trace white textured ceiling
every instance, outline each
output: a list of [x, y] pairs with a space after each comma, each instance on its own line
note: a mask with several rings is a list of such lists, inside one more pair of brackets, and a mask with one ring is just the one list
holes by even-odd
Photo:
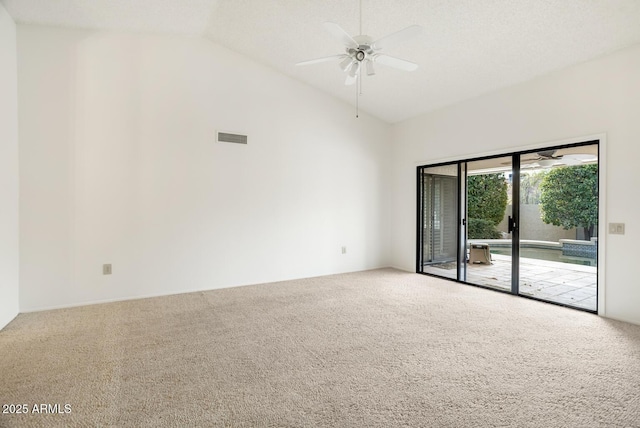
[[[377, 64], [377, 74], [372, 77], [364, 76], [360, 109], [388, 122], [393, 123], [503, 87], [528, 80], [542, 74], [593, 58], [640, 42], [640, 0], [362, 0], [362, 31], [375, 39], [414, 24], [424, 27], [423, 34], [385, 53], [418, 63], [419, 69], [413, 72], [403, 72]], [[203, 35], [218, 43], [355, 105], [355, 87], [343, 85], [345, 75], [334, 62], [299, 67], [294, 66], [295, 62], [344, 52], [341, 45], [326, 32], [322, 24], [326, 21], [335, 21], [352, 35], [359, 34], [359, 0], [0, 0], [16, 22], [55, 25], [70, 27]]]

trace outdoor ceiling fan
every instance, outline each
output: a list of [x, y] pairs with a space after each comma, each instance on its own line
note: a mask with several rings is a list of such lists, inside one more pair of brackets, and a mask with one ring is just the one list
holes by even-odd
[[[418, 65], [412, 62], [387, 55], [380, 51], [401, 43], [406, 40], [417, 35], [422, 31], [422, 27], [414, 25], [376, 40], [370, 36], [361, 34], [353, 37], [348, 34], [344, 29], [334, 22], [325, 22], [324, 26], [327, 31], [345, 46], [345, 53], [299, 62], [297, 66], [307, 65], [330, 61], [340, 60], [339, 66], [347, 75], [344, 85], [351, 85], [355, 83], [365, 67], [367, 75], [371, 76], [375, 74], [374, 62], [397, 69], [407, 71], [417, 70]], [[362, 27], [360, 23], [360, 31], [362, 34]]]
[[[537, 152], [530, 154], [534, 156], [523, 155], [521, 161], [523, 168], [534, 169], [539, 167], [548, 168], [555, 166], [572, 166], [585, 164], [597, 160], [597, 155], [582, 153], [577, 153], [561, 155], [557, 155], [557, 150], [552, 149]], [[502, 165], [509, 165], [512, 163], [510, 162], [503, 162]]]
[[[556, 155], [557, 151], [555, 150], [546, 150], [535, 153], [539, 156], [537, 159], [538, 163], [543, 162], [543, 163], [552, 164], [565, 158], [565, 156], [561, 155]], [[569, 156], [566, 160], [572, 163], [577, 164], [580, 162], [576, 159], [574, 163]]]
[[586, 161], [596, 160], [595, 155], [585, 154], [576, 154], [556, 155], [557, 150], [546, 150], [535, 153], [539, 156], [534, 161], [539, 165], [543, 167], [549, 167], [558, 164], [569, 166], [579, 165]]

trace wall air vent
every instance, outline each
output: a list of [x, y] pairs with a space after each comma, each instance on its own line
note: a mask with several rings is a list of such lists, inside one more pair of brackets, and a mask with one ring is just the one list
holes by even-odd
[[248, 137], [245, 135], [231, 133], [218, 131], [217, 134], [217, 141], [220, 142], [230, 143], [243, 144], [247, 144]]

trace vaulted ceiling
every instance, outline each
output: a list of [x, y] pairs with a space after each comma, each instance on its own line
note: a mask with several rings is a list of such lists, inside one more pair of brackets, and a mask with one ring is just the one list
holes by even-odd
[[338, 66], [339, 61], [296, 67], [295, 62], [342, 53], [345, 47], [322, 27], [325, 21], [336, 22], [352, 35], [359, 35], [361, 9], [362, 33], [376, 39], [414, 24], [422, 26], [422, 34], [386, 50], [387, 54], [417, 63], [420, 68], [410, 73], [377, 64], [375, 76], [363, 76], [359, 108], [391, 124], [467, 99], [615, 51], [640, 42], [640, 1], [636, 0], [200, 0], [0, 0], [16, 22], [80, 28], [199, 35], [355, 105], [356, 86], [344, 86], [345, 74]]

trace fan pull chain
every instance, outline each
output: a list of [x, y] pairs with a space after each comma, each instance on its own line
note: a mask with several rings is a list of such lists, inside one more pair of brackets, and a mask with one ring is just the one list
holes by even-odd
[[359, 118], [359, 93], [358, 86], [356, 83], [356, 118]]
[[359, 118], [359, 96], [362, 95], [362, 67], [360, 67], [358, 71], [356, 85], [356, 118]]

